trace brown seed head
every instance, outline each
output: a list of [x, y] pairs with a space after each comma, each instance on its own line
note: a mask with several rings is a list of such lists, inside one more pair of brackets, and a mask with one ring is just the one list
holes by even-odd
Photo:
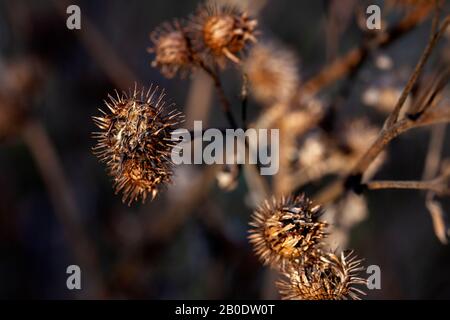
[[322, 253], [320, 257], [316, 260], [311, 260], [303, 264], [293, 263], [283, 272], [284, 279], [277, 282], [277, 286], [283, 299], [290, 300], [338, 300], [349, 299], [359, 300], [361, 295], [366, 294], [362, 291], [354, 286], [366, 284], [366, 280], [357, 276], [362, 271], [361, 260], [357, 260], [355, 256], [350, 253], [346, 255], [343, 252], [340, 257], [332, 253]]
[[251, 19], [246, 12], [239, 11], [237, 8], [221, 5], [214, 3], [208, 3], [199, 7], [195, 16], [192, 17], [188, 28], [193, 40], [195, 51], [207, 56], [224, 68], [226, 58], [236, 63], [241, 63], [237, 55], [245, 48], [248, 42], [256, 42], [256, 32], [257, 20]]
[[295, 197], [282, 197], [280, 200], [272, 199], [272, 202], [267, 201], [253, 213], [249, 238], [254, 247], [254, 250], [263, 262], [273, 267], [283, 269], [287, 262], [297, 259], [304, 261], [309, 259], [314, 255], [322, 240], [326, 235], [325, 230], [327, 226], [326, 222], [319, 221], [319, 217], [321, 213], [319, 206], [313, 206], [312, 202], [303, 195]]
[[116, 193], [122, 191], [123, 195], [122, 200], [129, 203], [142, 197], [143, 203], [149, 195], [154, 198], [162, 187], [171, 181], [172, 171], [172, 165], [170, 157], [174, 144], [171, 140], [171, 132], [182, 119], [181, 114], [175, 110], [165, 113], [166, 105], [163, 99], [165, 95], [163, 91], [159, 92], [158, 88], [150, 88], [147, 92], [134, 90], [133, 93], [119, 95], [115, 98], [109, 96], [109, 101], [105, 103], [110, 112], [101, 111], [102, 115], [93, 118], [100, 131], [93, 134], [98, 142], [94, 149], [94, 153], [103, 161], [107, 163], [110, 175], [114, 177]]
[[258, 44], [251, 49], [248, 57], [244, 63], [244, 71], [248, 76], [254, 96], [260, 102], [266, 105], [272, 105], [277, 102], [289, 102], [299, 88], [299, 74], [297, 60], [293, 53], [279, 46], [271, 44]]
[[151, 66], [159, 68], [164, 76], [168, 78], [172, 78], [180, 71], [182, 77], [184, 77], [192, 66], [192, 54], [190, 48], [189, 41], [183, 27], [179, 21], [176, 21], [172, 24], [165, 22], [162, 26], [157, 28], [151, 33], [150, 37], [153, 43], [153, 47], [148, 49], [148, 52], [156, 54]]

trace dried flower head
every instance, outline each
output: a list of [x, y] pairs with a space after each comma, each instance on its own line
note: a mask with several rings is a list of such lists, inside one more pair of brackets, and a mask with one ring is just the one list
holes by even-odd
[[362, 271], [361, 262], [351, 252], [348, 254], [341, 253], [340, 257], [332, 253], [324, 253], [315, 261], [311, 260], [303, 264], [295, 263], [291, 264], [283, 273], [285, 279], [278, 281], [277, 286], [283, 299], [290, 300], [338, 300], [349, 299], [359, 300], [361, 295], [365, 295], [365, 293], [354, 286], [366, 284], [366, 280], [357, 276]]
[[271, 105], [276, 102], [289, 102], [290, 99], [293, 98], [299, 87], [299, 75], [297, 59], [293, 53], [277, 45], [271, 44], [259, 44], [251, 49], [248, 57], [244, 63], [244, 71], [248, 76], [253, 93], [256, 99], [260, 102], [267, 105]]
[[107, 163], [110, 175], [114, 177], [116, 194], [122, 190], [123, 196], [122, 201], [129, 204], [140, 197], [144, 203], [148, 195], [154, 198], [163, 185], [170, 182], [172, 174], [170, 155], [174, 145], [171, 139], [171, 132], [182, 119], [181, 114], [175, 110], [165, 113], [166, 106], [164, 90], [159, 92], [158, 87], [151, 88], [147, 91], [135, 89], [132, 93], [119, 95], [115, 98], [109, 95], [109, 101], [104, 101], [110, 112], [109, 114], [101, 110], [102, 115], [94, 118], [95, 123], [102, 130], [93, 134], [98, 141], [93, 152], [103, 161]]
[[196, 52], [198, 52], [218, 63], [220, 66], [224, 67], [227, 58], [236, 63], [240, 63], [240, 59], [237, 55], [245, 48], [248, 42], [256, 42], [256, 34], [257, 20], [250, 18], [246, 12], [241, 11], [235, 7], [231, 7], [211, 1], [199, 6], [195, 15], [191, 17], [188, 29], [193, 41], [193, 46]]
[[154, 46], [148, 49], [148, 53], [154, 53], [155, 57], [151, 66], [159, 68], [164, 76], [168, 78], [173, 78], [179, 71], [182, 77], [184, 77], [192, 66], [192, 53], [190, 47], [189, 40], [183, 27], [180, 21], [177, 20], [172, 23], [167, 22], [158, 27], [150, 34], [150, 38]]
[[294, 259], [305, 260], [309, 259], [314, 253], [321, 241], [326, 235], [325, 230], [327, 223], [318, 220], [321, 213], [319, 206], [314, 206], [310, 200], [304, 195], [294, 197], [283, 197], [278, 200], [273, 198], [271, 202], [266, 200], [254, 213], [250, 224], [253, 228], [250, 231], [249, 239], [254, 246], [255, 251], [263, 262], [272, 266], [283, 268], [287, 262]]

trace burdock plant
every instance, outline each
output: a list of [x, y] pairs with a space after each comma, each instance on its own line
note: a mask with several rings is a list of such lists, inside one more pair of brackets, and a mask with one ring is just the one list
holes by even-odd
[[321, 213], [320, 206], [316, 206], [304, 195], [294, 197], [282, 197], [279, 199], [273, 198], [272, 201], [265, 201], [255, 212], [250, 223], [251, 226], [249, 238], [254, 247], [256, 253], [264, 263], [273, 267], [283, 269], [286, 263], [293, 260], [298, 260], [305, 261], [311, 259], [320, 245], [322, 240], [326, 235], [325, 231], [327, 223], [319, 220]]
[[100, 110], [102, 115], [94, 117], [94, 121], [101, 131], [95, 132], [94, 136], [98, 141], [94, 149], [95, 154], [108, 166], [109, 173], [114, 179], [116, 193], [123, 192], [122, 200], [129, 203], [140, 198], [145, 201], [148, 196], [155, 198], [161, 188], [171, 181], [172, 171], [172, 165], [170, 157], [173, 146], [171, 139], [171, 133], [182, 119], [182, 115], [164, 101], [165, 93], [151, 86], [147, 91], [134, 89], [134, 92], [118, 94], [114, 97], [109, 96], [109, 101], [105, 101], [108, 112]]

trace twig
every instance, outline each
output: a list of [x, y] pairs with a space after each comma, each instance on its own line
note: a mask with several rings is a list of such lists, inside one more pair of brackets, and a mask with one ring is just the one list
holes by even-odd
[[428, 43], [419, 61], [409, 79], [393, 111], [387, 119], [385, 123], [385, 127], [389, 128], [397, 121], [401, 110], [408, 96], [416, 82], [431, 54], [433, 50], [444, 33], [448, 26], [450, 22], [450, 17], [447, 17], [438, 32], [435, 31], [436, 26], [437, 22], [435, 21], [439, 15], [436, 15], [433, 23], [432, 32]]
[[93, 298], [99, 298], [104, 294], [101, 274], [99, 270], [97, 257], [94, 246], [87, 235], [80, 221], [81, 214], [72, 191], [66, 178], [60, 161], [43, 125], [36, 121], [32, 121], [23, 129], [23, 137], [25, 142], [29, 148], [44, 181], [49, 191], [50, 198], [55, 208], [55, 213], [60, 221], [68, 241], [73, 249], [75, 257], [80, 265], [83, 273], [88, 275], [86, 283], [89, 289], [86, 297]]
[[368, 55], [369, 50], [373, 50], [375, 48], [385, 47], [392, 43], [403, 35], [414, 29], [418, 25], [426, 19], [433, 6], [421, 7], [416, 9], [410, 13], [395, 26], [393, 27], [380, 37], [376, 38], [373, 44], [365, 42], [359, 46], [352, 49], [345, 55], [339, 58], [332, 63], [326, 66], [315, 76], [306, 82], [300, 91], [305, 94], [310, 95], [315, 95], [321, 90], [334, 83], [354, 70], [363, 64]]
[[241, 114], [244, 131], [245, 130], [247, 129], [247, 118], [248, 98], [248, 77], [244, 72], [242, 75], [242, 80], [241, 99], [242, 104], [241, 109]]
[[[423, 180], [427, 180], [431, 179], [437, 175], [441, 163], [442, 153], [444, 145], [446, 129], [446, 124], [434, 126], [431, 131], [431, 135], [423, 175]], [[425, 203], [433, 223], [433, 228], [436, 236], [442, 244], [448, 244], [448, 228], [445, 219], [444, 211], [440, 203], [435, 198], [437, 194], [433, 191], [428, 191], [426, 195], [426, 199]]]
[[213, 185], [215, 178], [220, 166], [216, 165], [210, 165], [190, 184], [189, 191], [186, 190], [176, 203], [175, 203], [158, 219], [152, 218], [147, 228], [148, 240], [152, 242], [164, 242], [169, 240], [174, 233], [185, 221], [198, 204], [204, 200]]
[[434, 192], [440, 195], [450, 195], [450, 189], [444, 182], [442, 178], [432, 179], [434, 180], [424, 181], [372, 181], [366, 184], [367, 189], [371, 190], [390, 189], [406, 189], [425, 190], [429, 190]]
[[201, 68], [211, 77], [214, 83], [216, 90], [218, 94], [222, 109], [230, 125], [233, 129], [237, 129], [238, 127], [237, 123], [231, 111], [231, 104], [225, 94], [222, 83], [220, 77], [217, 72], [214, 71], [210, 68], [200, 59], [196, 59], [196, 61]]
[[[406, 99], [405, 96], [407, 96], [416, 82], [418, 77], [423, 69], [425, 63], [430, 55], [431, 51], [437, 43], [436, 40], [440, 38], [440, 36], [433, 36], [430, 40], [410, 79], [396, 105], [395, 109], [387, 119], [384, 127], [376, 140], [362, 157], [355, 167], [352, 171], [352, 175], [362, 175], [372, 162], [386, 146], [389, 142], [400, 134], [416, 126], [427, 125], [433, 123], [444, 122], [448, 122], [448, 111], [441, 115], [441, 119], [430, 112], [427, 117], [422, 116], [418, 119], [406, 118], [398, 121], [398, 114], [402, 107]], [[442, 34], [449, 24], [450, 22], [450, 18], [448, 16], [437, 34]]]
[[444, 144], [446, 129], [446, 124], [443, 124], [434, 126], [431, 130], [431, 136], [429, 144], [429, 148], [427, 154], [425, 162], [425, 167], [423, 175], [423, 180], [432, 179], [437, 173], [439, 169], [440, 164], [442, 151]]
[[[136, 76], [122, 61], [117, 55], [115, 51], [104, 37], [86, 15], [83, 15], [82, 29], [75, 33], [80, 37], [82, 42], [91, 56], [98, 64], [105, 74], [109, 77], [116, 87], [127, 91], [132, 83], [141, 83]], [[65, 0], [53, 0], [54, 4], [58, 9], [60, 13], [63, 17], [66, 17], [66, 9], [70, 4], [70, 2]]]

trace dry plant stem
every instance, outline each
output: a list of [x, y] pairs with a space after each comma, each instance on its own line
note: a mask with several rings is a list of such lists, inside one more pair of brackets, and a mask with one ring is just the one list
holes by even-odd
[[[422, 71], [424, 66], [430, 55], [432, 50], [435, 46], [450, 22], [450, 17], [447, 17], [439, 31], [432, 36], [416, 67], [401, 96], [396, 105], [395, 109], [387, 119], [384, 127], [380, 133], [377, 139], [361, 159], [352, 171], [353, 175], [362, 174], [390, 141], [401, 133], [415, 126], [416, 121], [411, 120], [408, 118], [398, 121], [398, 115], [408, 95], [416, 82], [418, 77]], [[444, 119], [439, 120], [438, 118], [428, 119], [437, 122], [446, 122], [444, 113]], [[417, 124], [425, 124], [426, 120], [420, 117]]]
[[398, 119], [401, 110], [408, 96], [422, 71], [432, 52], [439, 40], [442, 36], [446, 30], [450, 22], [450, 17], [447, 17], [443, 23], [440, 29], [436, 32], [436, 28], [438, 16], [437, 13], [433, 22], [432, 33], [429, 41], [420, 59], [408, 81], [393, 111], [388, 118], [385, 123], [385, 127], [389, 127], [393, 125]]
[[441, 160], [441, 156], [444, 145], [446, 129], [446, 124], [443, 124], [434, 126], [431, 130], [431, 136], [429, 144], [429, 148], [427, 154], [425, 162], [425, 167], [423, 175], [423, 180], [428, 180], [433, 178], [438, 172]]
[[363, 173], [387, 145], [391, 141], [399, 135], [413, 128], [440, 123], [445, 123], [450, 121], [450, 113], [447, 109], [441, 112], [429, 112], [429, 114], [423, 116], [416, 121], [406, 118], [397, 122], [390, 127], [382, 130], [376, 140], [361, 159], [353, 170], [353, 174]]
[[[134, 83], [141, 83], [138, 79], [128, 67], [122, 61], [115, 53], [115, 51], [104, 37], [91, 21], [83, 14], [82, 21], [82, 29], [75, 33], [79, 35], [82, 42], [91, 56], [98, 64], [105, 74], [109, 77], [116, 87], [126, 91]], [[64, 19], [67, 18], [66, 10], [70, 3], [69, 1], [63, 0], [53, 0], [55, 5]]]
[[189, 192], [184, 192], [183, 196], [179, 197], [178, 201], [173, 205], [163, 214], [157, 220], [152, 216], [147, 228], [148, 240], [152, 242], [164, 242], [170, 240], [171, 237], [185, 221], [196, 207], [200, 203], [206, 198], [215, 180], [216, 175], [220, 168], [218, 165], [210, 165], [195, 180], [189, 188]]
[[211, 110], [211, 104], [213, 93], [213, 84], [210, 78], [206, 73], [202, 72], [196, 72], [193, 76], [190, 85], [190, 87], [186, 103], [185, 104], [185, 109], [186, 119], [185, 123], [188, 129], [193, 129], [193, 125], [194, 121], [199, 120], [203, 121], [203, 125], [207, 125], [207, 121]]
[[414, 29], [415, 27], [426, 19], [432, 7], [432, 6], [425, 8], [422, 7], [411, 12], [394, 27], [387, 31], [387, 33], [374, 40], [374, 43], [364, 43], [357, 47], [352, 49], [345, 55], [339, 58], [332, 63], [326, 66], [315, 76], [306, 82], [301, 90], [304, 94], [311, 95], [315, 95], [321, 90], [334, 83], [359, 67], [365, 60], [368, 55], [369, 50], [379, 47], [385, 47], [408, 32]]
[[444, 183], [443, 179], [438, 178], [433, 180], [427, 181], [372, 181], [366, 184], [367, 188], [370, 190], [393, 189], [406, 189], [423, 190], [427, 190], [432, 191], [440, 195], [450, 195], [450, 190]]
[[231, 104], [225, 94], [222, 83], [220, 77], [217, 72], [208, 67], [201, 59], [197, 59], [197, 62], [202, 69], [211, 77], [214, 83], [216, 90], [218, 94], [222, 109], [230, 125], [233, 129], [237, 129], [238, 127], [237, 123], [232, 114], [231, 109]]
[[[427, 180], [431, 179], [437, 175], [441, 164], [442, 153], [444, 145], [446, 129], [446, 124], [442, 124], [433, 127], [431, 131], [431, 136], [429, 144], [429, 148], [427, 154], [423, 176], [423, 180]], [[436, 237], [444, 244], [448, 244], [448, 228], [445, 220], [445, 216], [441, 204], [435, 199], [436, 193], [431, 190], [426, 193], [426, 199], [425, 203], [433, 223], [433, 226]]]
[[242, 78], [243, 84], [242, 82], [241, 97], [242, 105], [241, 109], [241, 113], [242, 121], [244, 129], [245, 131], [247, 128], [247, 118], [248, 98], [248, 76], [244, 73], [242, 74]]
[[66, 178], [60, 161], [56, 152], [45, 129], [40, 122], [35, 121], [27, 124], [23, 132], [23, 137], [26, 144], [28, 146], [45, 183], [48, 189], [50, 198], [53, 203], [57, 217], [62, 225], [64, 232], [69, 244], [73, 250], [74, 257], [88, 279], [86, 282], [88, 289], [86, 298], [100, 298], [104, 293], [101, 281], [102, 277], [98, 267], [98, 261], [94, 246], [91, 243], [80, 221], [81, 214], [72, 191]]
[[[435, 124], [450, 123], [450, 106], [447, 106], [447, 108], [443, 110], [433, 111], [430, 110], [415, 121], [408, 118], [403, 119], [399, 121], [390, 128], [388, 129], [382, 129], [377, 139], [367, 152], [358, 165], [358, 166], [354, 172], [364, 172], [376, 158], [392, 140], [401, 134], [411, 129]], [[329, 185], [318, 193], [313, 200], [318, 203], [326, 204], [332, 202], [341, 195], [345, 190], [344, 184], [345, 180], [339, 179], [338, 180]], [[358, 168], [364, 168], [364, 170], [358, 171]]]

